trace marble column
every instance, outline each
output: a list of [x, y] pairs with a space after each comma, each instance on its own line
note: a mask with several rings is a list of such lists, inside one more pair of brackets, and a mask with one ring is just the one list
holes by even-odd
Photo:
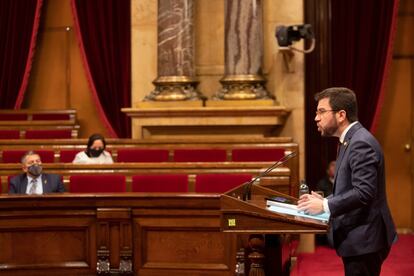
[[263, 52], [263, 25], [262, 4], [263, 0], [225, 0], [225, 75], [220, 81], [222, 85], [222, 89], [214, 96], [214, 99], [229, 100], [242, 100], [265, 99], [271, 98], [265, 88], [264, 85], [266, 81], [262, 74]]
[[195, 76], [194, 48], [195, 48], [193, 19], [194, 17], [194, 0], [158, 0], [158, 71], [158, 77], [153, 82], [155, 89], [149, 95], [145, 97], [145, 101], [166, 101], [189, 100], [196, 100], [202, 97], [196, 89], [197, 83]]

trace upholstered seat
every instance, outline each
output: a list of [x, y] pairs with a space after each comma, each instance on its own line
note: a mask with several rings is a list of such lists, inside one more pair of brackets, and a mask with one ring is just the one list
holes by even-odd
[[15, 114], [9, 113], [11, 114], [3, 113], [1, 114], [0, 115], [0, 121], [15, 121], [26, 120], [28, 119], [28, 115], [23, 113], [19, 114]]
[[32, 114], [32, 120], [42, 120], [47, 121], [52, 120], [50, 121], [57, 120], [69, 120], [71, 119], [69, 114], [50, 113], [48, 113], [42, 114], [38, 113], [40, 114]]
[[195, 186], [195, 192], [204, 193], [223, 193], [251, 180], [252, 175], [248, 174], [200, 174], [196, 175]]
[[112, 174], [97, 174], [95, 175], [74, 175], [70, 176], [70, 186], [69, 191], [75, 193], [105, 193], [126, 192], [126, 180], [124, 175]]
[[145, 175], [134, 175], [132, 178], [132, 192], [174, 192], [179, 193], [183, 192], [183, 193], [188, 191], [188, 176], [185, 174], [176, 174], [154, 175], [147, 174]]
[[129, 148], [131, 149], [126, 148], [124, 149], [118, 149], [117, 162], [167, 162], [169, 159], [169, 154], [167, 149], [151, 149]]
[[62, 163], [71, 163], [74, 159], [77, 153], [81, 151], [82, 150], [76, 149], [63, 149], [61, 150], [60, 151], [60, 157], [59, 161]]
[[72, 130], [68, 129], [60, 130], [62, 129], [55, 129], [51, 130], [27, 130], [25, 136], [26, 139], [68, 139], [72, 138]]
[[20, 137], [20, 131], [18, 130], [0, 130], [0, 139], [19, 139]]
[[276, 161], [282, 158], [285, 154], [285, 150], [281, 148], [245, 148], [239, 149], [233, 149], [232, 152], [232, 161], [237, 162], [249, 162], [272, 161]]
[[177, 149], [175, 150], [174, 151], [174, 158], [173, 158], [175, 162], [224, 162], [227, 160], [226, 151], [225, 149]]
[[[5, 163], [20, 163], [22, 157], [29, 149], [27, 150], [4, 150], [2, 154], [2, 162]], [[39, 154], [41, 158], [42, 163], [54, 163], [54, 151], [50, 150], [36, 150], [35, 152]]]

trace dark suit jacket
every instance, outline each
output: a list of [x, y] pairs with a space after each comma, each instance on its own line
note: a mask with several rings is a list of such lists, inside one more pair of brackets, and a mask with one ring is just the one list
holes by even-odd
[[326, 197], [332, 194], [332, 190], [333, 184], [330, 180], [328, 176], [325, 176], [325, 177], [318, 181], [318, 182], [316, 186], [317, 191], [321, 191], [324, 193], [324, 197]]
[[[44, 194], [49, 193], [64, 192], [64, 186], [63, 184], [60, 176], [55, 174], [42, 174], [42, 180], [43, 192]], [[16, 176], [10, 179], [9, 195], [10, 194], [25, 194], [27, 189], [28, 181], [26, 174], [25, 173]]]
[[328, 203], [331, 214], [330, 227], [328, 236], [336, 249], [338, 254], [343, 257], [355, 256], [374, 252], [391, 245], [396, 237], [395, 227], [387, 204], [386, 193], [384, 159], [381, 147], [372, 134], [358, 122], [347, 132], [344, 142], [341, 147], [337, 158], [333, 194], [328, 197]]

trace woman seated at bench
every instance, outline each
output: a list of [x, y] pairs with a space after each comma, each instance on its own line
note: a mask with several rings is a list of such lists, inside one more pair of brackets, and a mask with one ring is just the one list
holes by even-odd
[[77, 153], [73, 161], [74, 164], [112, 164], [113, 160], [111, 154], [105, 150], [106, 144], [105, 140], [103, 136], [99, 134], [94, 134], [89, 137], [86, 150], [81, 152]]

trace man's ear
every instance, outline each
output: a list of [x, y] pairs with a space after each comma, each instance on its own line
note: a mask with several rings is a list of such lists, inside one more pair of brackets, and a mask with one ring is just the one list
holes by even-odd
[[337, 112], [338, 116], [338, 121], [341, 122], [345, 122], [343, 121], [347, 120], [346, 112], [345, 110], [341, 110]]

